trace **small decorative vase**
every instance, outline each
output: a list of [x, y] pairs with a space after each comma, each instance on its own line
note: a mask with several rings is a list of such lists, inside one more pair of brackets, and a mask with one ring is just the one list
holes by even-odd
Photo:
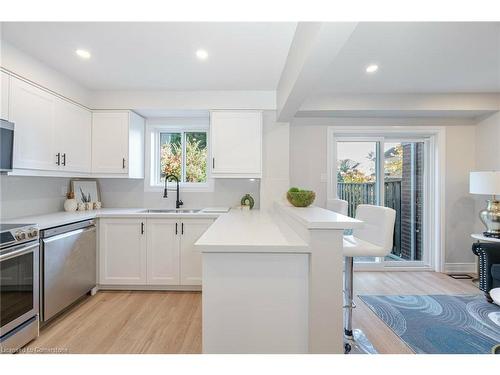
[[242, 197], [241, 201], [241, 205], [244, 206], [248, 206], [250, 210], [251, 209], [253, 208], [255, 203], [253, 198], [250, 194], [246, 194]]
[[79, 204], [78, 202], [77, 209], [79, 211], [85, 211], [86, 209], [86, 204], [82, 202], [80, 202]]
[[85, 205], [85, 210], [92, 210], [93, 208], [93, 202], [86, 202]]
[[99, 201], [95, 202], [94, 203], [93, 208], [97, 210], [97, 209], [101, 209], [102, 207], [102, 203]]
[[76, 199], [66, 199], [64, 203], [64, 209], [65, 211], [70, 212], [76, 211], [78, 207]]

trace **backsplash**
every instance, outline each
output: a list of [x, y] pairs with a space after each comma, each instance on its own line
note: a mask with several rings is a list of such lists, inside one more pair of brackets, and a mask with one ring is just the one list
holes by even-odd
[[65, 193], [68, 192], [70, 179], [66, 178], [42, 177], [23, 177], [0, 175], [0, 220], [17, 217], [35, 215], [59, 211], [63, 210], [63, 205], [65, 198]]
[[[0, 219], [6, 219], [62, 211], [65, 198], [64, 193], [69, 190], [70, 178], [36, 177], [23, 177], [0, 175]], [[125, 208], [129, 207], [160, 208], [175, 208], [175, 191], [169, 192], [169, 197], [165, 199], [162, 192], [144, 192], [144, 180], [112, 179], [98, 179], [101, 193], [101, 198], [104, 207]], [[241, 197], [248, 192], [254, 197], [256, 209], [260, 206], [260, 180], [251, 181], [247, 179], [215, 179], [214, 192], [185, 192], [181, 191], [181, 198], [184, 202], [184, 208], [200, 208], [212, 206], [234, 206], [239, 204]]]
[[[176, 195], [175, 191], [169, 191], [168, 198], [163, 198], [163, 192], [144, 192], [144, 180], [104, 179], [99, 179], [101, 195], [101, 198], [105, 207], [125, 207], [164, 208], [175, 208]], [[260, 201], [259, 197], [260, 185], [259, 180], [251, 181], [248, 179], [215, 179], [214, 192], [183, 192], [181, 187], [180, 197], [184, 203], [183, 208], [200, 208], [214, 206], [232, 206], [239, 205], [241, 197], [245, 194], [250, 193], [254, 198], [258, 209]]]

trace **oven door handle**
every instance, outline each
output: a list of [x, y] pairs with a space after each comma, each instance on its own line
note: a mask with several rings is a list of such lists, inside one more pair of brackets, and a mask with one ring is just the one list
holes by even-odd
[[29, 246], [20, 248], [20, 249], [12, 251], [2, 255], [0, 255], [0, 261], [2, 261], [15, 257], [26, 254], [32, 252], [34, 248], [39, 246], [38, 242], [35, 243]]

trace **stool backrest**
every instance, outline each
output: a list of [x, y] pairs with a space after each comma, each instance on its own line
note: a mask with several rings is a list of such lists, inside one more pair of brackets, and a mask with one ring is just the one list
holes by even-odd
[[332, 211], [336, 212], [346, 216], [348, 215], [348, 201], [340, 199], [331, 199], [333, 200], [328, 200], [327, 204], [327, 208]]
[[353, 230], [353, 235], [363, 240], [374, 244], [381, 247], [389, 253], [393, 247], [393, 237], [396, 212], [394, 209], [390, 208], [372, 205], [361, 204], [356, 207], [356, 218], [364, 222], [362, 228]]

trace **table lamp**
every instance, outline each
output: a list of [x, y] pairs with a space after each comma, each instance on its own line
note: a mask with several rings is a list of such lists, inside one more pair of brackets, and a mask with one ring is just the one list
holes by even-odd
[[490, 195], [492, 198], [487, 200], [487, 207], [480, 212], [480, 218], [487, 229], [483, 234], [488, 237], [500, 238], [500, 201], [496, 200], [496, 195], [500, 194], [500, 171], [475, 171], [470, 173], [470, 194]]

